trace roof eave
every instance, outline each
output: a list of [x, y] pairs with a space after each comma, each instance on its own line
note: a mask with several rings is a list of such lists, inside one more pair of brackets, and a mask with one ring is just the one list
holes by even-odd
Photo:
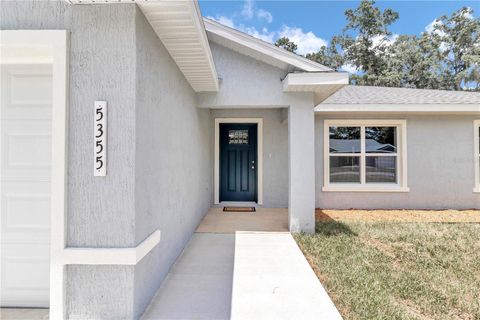
[[281, 62], [292, 66], [300, 70], [312, 72], [320, 72], [333, 71], [332, 69], [305, 58], [306, 57], [301, 56], [278, 47], [272, 44], [256, 38], [248, 34], [229, 27], [207, 18], [203, 18], [206, 31], [228, 41], [231, 41], [244, 47], [265, 55], [271, 59], [275, 59]]
[[289, 73], [283, 81], [283, 92], [314, 92], [314, 103], [316, 105], [323, 101], [328, 97], [349, 83], [349, 75], [345, 72], [303, 72], [299, 73]]
[[[136, 0], [137, 4], [168, 51], [195, 92], [217, 92], [219, 89], [218, 77], [200, 11], [197, 1], [156, 1]], [[189, 50], [185, 51], [185, 44], [190, 43]], [[188, 15], [188, 19], [181, 18], [186, 12]], [[192, 52], [196, 55], [196, 59], [191, 59]], [[168, 23], [168, 31], [163, 27]], [[185, 37], [185, 32], [188, 32], [189, 37]], [[196, 39], [195, 43], [190, 39]]]

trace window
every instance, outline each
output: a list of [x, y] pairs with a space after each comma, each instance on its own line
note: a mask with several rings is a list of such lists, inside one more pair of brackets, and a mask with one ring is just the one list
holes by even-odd
[[248, 144], [248, 130], [229, 130], [228, 135], [228, 143], [231, 144]]
[[480, 194], [480, 120], [475, 120], [474, 123], [474, 151], [475, 179], [475, 183], [474, 192], [479, 192]]
[[406, 120], [326, 120], [324, 129], [325, 157], [324, 183], [323, 191], [408, 191], [406, 184], [406, 150], [405, 146], [406, 140]]

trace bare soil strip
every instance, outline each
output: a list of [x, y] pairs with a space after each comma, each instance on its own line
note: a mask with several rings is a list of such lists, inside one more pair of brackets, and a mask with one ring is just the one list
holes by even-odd
[[427, 222], [450, 223], [480, 223], [480, 210], [352, 210], [336, 210], [316, 209], [316, 221], [336, 221], [359, 222]]

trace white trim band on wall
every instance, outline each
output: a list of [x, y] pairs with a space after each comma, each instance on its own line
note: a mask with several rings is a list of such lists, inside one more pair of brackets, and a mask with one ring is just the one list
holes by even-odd
[[71, 264], [80, 265], [135, 265], [142, 259], [160, 242], [161, 236], [160, 230], [157, 230], [138, 245], [132, 248], [65, 248], [62, 253], [60, 260], [64, 265], [73, 265]]

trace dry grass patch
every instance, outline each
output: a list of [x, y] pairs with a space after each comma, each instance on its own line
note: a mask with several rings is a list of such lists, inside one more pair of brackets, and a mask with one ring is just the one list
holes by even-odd
[[480, 210], [338, 210], [316, 209], [316, 221], [331, 221], [372, 222], [439, 222], [450, 223], [463, 222], [480, 223]]
[[[316, 273], [329, 293], [345, 319], [480, 319], [480, 223], [454, 223], [445, 217], [452, 213], [443, 215], [441, 222], [402, 222], [397, 220], [366, 222], [344, 218], [347, 212], [351, 216], [353, 211], [340, 211], [337, 215], [328, 210], [330, 219], [320, 217], [314, 235], [296, 234], [295, 238]], [[430, 219], [433, 212], [411, 212], [412, 216]], [[364, 211], [360, 215], [379, 219], [380, 212]]]

